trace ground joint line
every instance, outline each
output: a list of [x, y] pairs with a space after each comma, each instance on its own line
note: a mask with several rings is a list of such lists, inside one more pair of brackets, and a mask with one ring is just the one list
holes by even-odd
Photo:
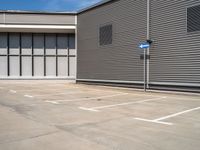
[[152, 101], [160, 100], [165, 98], [167, 97], [158, 97], [160, 98], [155, 98], [143, 100], [131, 102], [123, 103], [116, 104], [110, 105], [101, 106], [97, 107], [87, 108], [83, 107], [79, 107], [79, 109], [91, 111], [91, 110], [95, 110], [98, 111], [99, 109], [108, 108], [114, 107], [127, 105], [136, 104], [147, 102]]
[[129, 93], [119, 93], [121, 94], [110, 95], [97, 97], [85, 98], [76, 99], [72, 100], [62, 100], [50, 101], [48, 100], [44, 102], [46, 102], [55, 104], [59, 104], [59, 102], [71, 102], [82, 101], [95, 100], [96, 99], [107, 98], [119, 96], [127, 95]]

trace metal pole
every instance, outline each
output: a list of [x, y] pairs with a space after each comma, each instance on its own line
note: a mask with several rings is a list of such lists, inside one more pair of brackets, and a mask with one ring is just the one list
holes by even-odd
[[146, 49], [144, 49], [144, 92], [146, 92], [147, 78], [147, 62], [146, 59], [147, 61], [146, 54]]
[[10, 34], [8, 31], [7, 36], [7, 75], [10, 76]]
[[43, 56], [44, 60], [44, 76], [46, 76], [46, 34], [44, 32], [44, 40], [43, 38], [44, 42], [43, 40], [44, 44], [43, 42], [44, 46], [44, 52]]
[[20, 71], [19, 75], [22, 76], [22, 33], [19, 33], [19, 64], [20, 68], [19, 66]]
[[70, 76], [70, 57], [69, 56], [70, 52], [69, 54], [70, 44], [70, 36], [71, 35], [67, 34], [67, 43], [68, 47], [67, 50], [67, 54], [68, 68], [68, 76]]
[[[147, 0], [147, 40], [151, 39], [150, 38], [150, 0]], [[149, 67], [150, 63], [149, 59], [147, 60], [146, 61], [147, 66], [146, 73], [147, 71], [146, 76], [146, 85], [148, 89], [149, 87], [149, 83], [150, 69]], [[147, 50], [146, 54], [149, 55], [150, 53], [150, 48], [147, 48]]]
[[58, 76], [58, 34], [56, 34], [56, 76]]
[[32, 76], [34, 76], [34, 35], [33, 32], [31, 36], [32, 40], [32, 56], [31, 54], [32, 58]]

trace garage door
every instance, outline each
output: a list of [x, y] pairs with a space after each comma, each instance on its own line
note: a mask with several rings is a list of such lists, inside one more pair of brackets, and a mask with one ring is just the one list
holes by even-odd
[[59, 78], [75, 78], [76, 63], [75, 34], [44, 34], [38, 33], [40, 34], [34, 33], [0, 33], [0, 78], [41, 78], [50, 78], [54, 77]]

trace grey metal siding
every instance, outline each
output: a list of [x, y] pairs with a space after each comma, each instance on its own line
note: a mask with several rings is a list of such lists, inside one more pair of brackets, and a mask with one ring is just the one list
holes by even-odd
[[[109, 3], [91, 10], [82, 13], [78, 15], [78, 48], [77, 53], [78, 58], [77, 67], [78, 67], [77, 74], [78, 79], [110, 80], [133, 81], [143, 82], [143, 62], [139, 58], [140, 50], [138, 47], [138, 43], [142, 41], [146, 40], [146, 0], [121, 0], [111, 3]], [[113, 41], [111, 45], [99, 46], [99, 40], [98, 35], [99, 27], [105, 24], [113, 24]]]
[[150, 31], [151, 39], [154, 41], [150, 51], [151, 56], [150, 63], [150, 82], [153, 83], [171, 85], [181, 85], [186, 86], [190, 85], [196, 86], [200, 86], [200, 32], [195, 32], [187, 33], [187, 13], [186, 8], [198, 4], [200, 5], [200, 2], [195, 0], [173, 1], [155, 1], [151, 0], [151, 16]]
[[2, 23], [6, 22], [8, 24], [26, 24], [35, 25], [33, 24], [46, 25], [52, 24], [59, 25], [74, 25], [75, 23], [75, 15], [71, 15], [57, 14], [34, 14], [12, 13], [5, 13], [5, 17], [5, 19], [3, 15], [4, 13], [2, 11], [0, 14], [0, 23]]
[[49, 77], [66, 78], [75, 79], [76, 59], [76, 50], [74, 46], [75, 40], [75, 34], [65, 34], [33, 33], [0, 33], [0, 79], [15, 78], [29, 78], [40, 77], [44, 78], [44, 76]]

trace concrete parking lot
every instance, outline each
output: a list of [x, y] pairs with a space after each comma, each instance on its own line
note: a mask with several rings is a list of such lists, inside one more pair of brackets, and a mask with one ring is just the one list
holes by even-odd
[[0, 150], [199, 150], [200, 144], [200, 95], [196, 94], [148, 92], [145, 93], [139, 90], [124, 88], [119, 88], [100, 86], [69, 83], [65, 81], [16, 81], [12, 80], [8, 81], [0, 81]]

